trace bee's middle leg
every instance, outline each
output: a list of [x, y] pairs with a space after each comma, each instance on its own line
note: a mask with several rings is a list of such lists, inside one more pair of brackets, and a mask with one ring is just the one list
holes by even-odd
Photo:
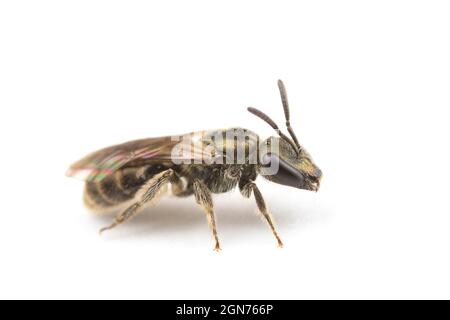
[[278, 243], [278, 245], [280, 248], [284, 246], [273, 223], [272, 218], [268, 210], [263, 197], [261, 193], [258, 188], [254, 182], [248, 182], [239, 186], [241, 194], [248, 199], [251, 195], [253, 191], [254, 196], [259, 210], [267, 222]]
[[138, 192], [136, 198], [136, 202], [131, 205], [124, 211], [116, 217], [114, 221], [111, 225], [101, 229], [100, 234], [105, 231], [112, 229], [135, 215], [142, 206], [147, 203], [153, 200], [157, 197], [160, 192], [167, 184], [171, 180], [175, 173], [171, 168], [158, 174], [153, 177], [147, 182], [144, 185]]
[[215, 241], [215, 246], [214, 250], [219, 251], [221, 250], [220, 246], [217, 232], [212, 199], [211, 192], [208, 188], [202, 181], [196, 180], [193, 184], [194, 194], [197, 202], [204, 210], [207, 216], [208, 222], [211, 230]]

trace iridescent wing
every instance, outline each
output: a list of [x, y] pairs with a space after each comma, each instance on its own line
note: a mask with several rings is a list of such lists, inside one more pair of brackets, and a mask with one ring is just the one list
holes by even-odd
[[83, 180], [97, 182], [102, 180], [107, 176], [126, 166], [135, 165], [146, 163], [158, 162], [186, 163], [192, 161], [199, 163], [211, 161], [215, 155], [214, 148], [209, 147], [204, 137], [208, 136], [206, 131], [171, 137], [151, 138], [127, 142], [122, 144], [109, 147], [92, 153], [70, 166], [67, 172], [67, 176], [78, 178]]

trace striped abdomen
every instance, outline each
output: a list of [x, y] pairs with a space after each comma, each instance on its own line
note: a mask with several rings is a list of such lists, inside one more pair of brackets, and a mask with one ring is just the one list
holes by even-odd
[[111, 208], [133, 199], [137, 191], [150, 179], [156, 174], [167, 169], [167, 168], [162, 165], [146, 165], [148, 166], [136, 167], [126, 167], [106, 177], [101, 182], [86, 182], [84, 194], [84, 201], [87, 207], [98, 210]]

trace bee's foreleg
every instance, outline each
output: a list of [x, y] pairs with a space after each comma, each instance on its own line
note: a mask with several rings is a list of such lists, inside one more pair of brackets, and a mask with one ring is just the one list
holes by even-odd
[[215, 242], [215, 246], [214, 250], [219, 251], [221, 250], [217, 233], [213, 205], [211, 193], [207, 186], [202, 182], [196, 179], [193, 184], [196, 201], [204, 210], [207, 216], [208, 222], [214, 238]]
[[253, 192], [258, 208], [261, 213], [269, 225], [278, 243], [279, 248], [284, 246], [275, 228], [271, 215], [268, 210], [262, 195], [258, 188], [254, 182], [249, 182], [240, 186], [240, 191], [243, 196], [249, 198]]
[[156, 199], [162, 189], [164, 188], [174, 175], [174, 172], [171, 168], [156, 175], [147, 181], [140, 189], [137, 193], [136, 198], [136, 202], [130, 206], [123, 212], [116, 217], [114, 221], [111, 225], [100, 230], [100, 234], [105, 231], [113, 228], [124, 222], [135, 215], [142, 206], [147, 203], [151, 201]]

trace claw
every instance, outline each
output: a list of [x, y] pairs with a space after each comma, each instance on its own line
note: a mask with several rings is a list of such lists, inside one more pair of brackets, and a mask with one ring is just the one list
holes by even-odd
[[278, 248], [283, 248], [284, 246], [284, 245], [280, 239], [278, 239]]
[[101, 236], [104, 231], [110, 230], [116, 226], [117, 226], [117, 223], [113, 223], [113, 224], [107, 227], [105, 227], [99, 230], [99, 235]]

